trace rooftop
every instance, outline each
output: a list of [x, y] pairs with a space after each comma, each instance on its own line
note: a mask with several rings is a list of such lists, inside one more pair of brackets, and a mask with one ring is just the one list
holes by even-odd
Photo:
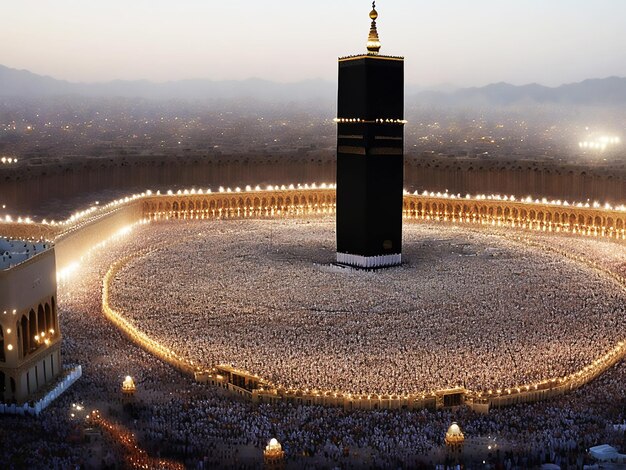
[[27, 260], [36, 255], [45, 251], [50, 248], [50, 243], [46, 242], [37, 243], [30, 241], [8, 239], [6, 238], [0, 238], [0, 270], [7, 270], [14, 266]]

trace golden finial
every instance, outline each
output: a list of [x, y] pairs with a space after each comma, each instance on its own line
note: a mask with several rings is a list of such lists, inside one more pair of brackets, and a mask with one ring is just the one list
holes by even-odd
[[369, 35], [367, 45], [368, 55], [378, 55], [380, 50], [381, 46], [377, 30], [376, 21], [378, 17], [378, 14], [376, 10], [375, 1], [372, 4], [372, 10], [369, 15], [372, 21]]
[[373, 8], [371, 12], [370, 13], [370, 17], [372, 20], [376, 20], [378, 18], [378, 14], [375, 8], [375, 0], [372, 4], [372, 8]]

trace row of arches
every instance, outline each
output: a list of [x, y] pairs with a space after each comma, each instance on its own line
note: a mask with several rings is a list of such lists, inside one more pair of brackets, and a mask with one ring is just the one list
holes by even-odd
[[334, 192], [328, 192], [296, 193], [277, 193], [234, 195], [221, 197], [217, 195], [201, 198], [195, 196], [158, 199], [143, 202], [143, 208], [144, 218], [155, 220], [174, 218], [175, 219], [199, 219], [227, 217], [255, 217], [279, 215], [302, 215], [320, 213], [332, 213], [335, 208], [335, 201]]
[[442, 199], [409, 196], [404, 199], [404, 216], [409, 219], [415, 219], [488, 224], [560, 232], [566, 232], [625, 239], [626, 223], [626, 214], [614, 211], [605, 211], [597, 209], [556, 206], [536, 203], [505, 203], [489, 201], [453, 201]]
[[[404, 199], [404, 218], [413, 219], [486, 224], [559, 232], [565, 232], [622, 239], [626, 239], [626, 214], [621, 212], [592, 208], [556, 206], [534, 202], [511, 202], [487, 200], [453, 200], [429, 196], [407, 195]], [[281, 215], [299, 215], [333, 213], [336, 208], [335, 190], [289, 191], [231, 194], [168, 196], [153, 197], [143, 202], [143, 217], [151, 220], [174, 219], [195, 219], [257, 217]]]
[[50, 302], [39, 304], [37, 308], [31, 309], [28, 314], [24, 313], [17, 321], [15, 326], [17, 335], [18, 358], [22, 359], [34, 353], [41, 347], [59, 336], [57, 309], [54, 297], [51, 297]]

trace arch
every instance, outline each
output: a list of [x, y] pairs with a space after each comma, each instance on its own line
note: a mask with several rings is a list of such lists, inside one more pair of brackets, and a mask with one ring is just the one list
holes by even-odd
[[[4, 337], [4, 331], [2, 325], [0, 325], [0, 362], [5, 362], [6, 360], [5, 356]], [[0, 382], [0, 394], [3, 394], [3, 389], [4, 383], [3, 380], [1, 384]]]
[[50, 306], [47, 302], [44, 307], [45, 315], [45, 327], [44, 331], [46, 332], [46, 335], [51, 334], [54, 329], [52, 319], [52, 314]]
[[[21, 339], [21, 352], [20, 356], [25, 357], [29, 352], [30, 346], [29, 323], [28, 317], [24, 314], [19, 322], [18, 320], [18, 338]], [[34, 313], [31, 309], [31, 311], [34, 317]]]
[[31, 309], [29, 313], [28, 324], [28, 332], [29, 348], [28, 353], [29, 353], [36, 348], [35, 341], [34, 337], [38, 334], [37, 331], [37, 319], [35, 311]]
[[54, 297], [51, 297], [51, 302], [52, 318], [52, 322], [51, 327], [53, 328], [54, 332], [55, 335], [59, 334], [59, 330], [58, 315], [56, 303]]
[[45, 325], [45, 313], [44, 308], [40, 303], [38, 307], [37, 318], [37, 326], [36, 330], [38, 335], [44, 334], [45, 337], [45, 333], [46, 330]]

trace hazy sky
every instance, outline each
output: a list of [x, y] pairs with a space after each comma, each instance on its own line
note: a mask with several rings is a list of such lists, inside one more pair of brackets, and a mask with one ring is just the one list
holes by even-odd
[[[0, 0], [0, 64], [74, 81], [102, 81], [116, 79], [146, 79], [161, 81], [190, 78], [239, 79], [258, 77], [283, 82], [314, 78], [335, 80], [338, 56], [364, 52], [369, 26], [370, 1], [362, 0], [223, 0]], [[613, 75], [626, 76], [626, 0], [378, 0], [379, 30], [383, 46], [382, 53], [406, 56], [406, 82], [416, 85], [452, 84], [464, 86], [506, 81], [516, 84], [535, 82], [551, 85]]]

